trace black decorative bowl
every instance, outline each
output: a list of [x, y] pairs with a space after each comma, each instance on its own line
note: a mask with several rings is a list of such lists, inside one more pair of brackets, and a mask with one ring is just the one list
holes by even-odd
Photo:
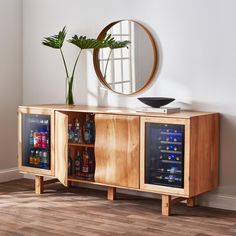
[[141, 97], [139, 98], [138, 98], [141, 102], [149, 106], [153, 107], [158, 108], [162, 106], [164, 106], [175, 100], [174, 98], [160, 97]]

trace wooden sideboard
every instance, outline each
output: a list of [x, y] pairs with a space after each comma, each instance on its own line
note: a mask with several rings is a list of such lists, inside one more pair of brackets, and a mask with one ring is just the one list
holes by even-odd
[[[35, 175], [35, 191], [39, 194], [43, 193], [43, 185], [59, 181], [65, 186], [69, 187], [72, 182], [84, 183], [107, 186], [108, 190], [107, 195], [108, 200], [115, 200], [116, 188], [121, 188], [162, 194], [162, 215], [170, 215], [171, 205], [187, 199], [187, 205], [193, 207], [195, 203], [195, 197], [218, 186], [218, 160], [219, 138], [219, 113], [184, 111], [172, 114], [141, 113], [131, 109], [123, 108], [115, 108], [57, 105], [39, 105], [37, 106], [20, 106], [18, 110], [18, 164], [20, 172]], [[94, 179], [79, 178], [72, 173], [69, 177], [68, 168], [68, 150], [73, 151], [88, 148], [94, 153], [95, 163]], [[96, 135], [95, 142], [91, 144], [81, 143], [74, 144], [68, 142], [68, 125], [78, 119], [80, 124], [84, 124], [86, 114], [90, 114], [94, 119]], [[44, 142], [44, 148], [38, 147], [32, 151], [45, 160], [42, 167], [31, 165], [36, 157], [32, 158], [31, 151], [33, 134], [37, 136], [40, 131], [33, 133], [30, 129], [28, 121], [30, 121], [32, 127], [36, 127], [38, 122], [49, 129], [40, 133], [45, 140], [45, 135], [49, 135], [48, 147]], [[49, 180], [44, 180], [44, 177], [53, 177]]]

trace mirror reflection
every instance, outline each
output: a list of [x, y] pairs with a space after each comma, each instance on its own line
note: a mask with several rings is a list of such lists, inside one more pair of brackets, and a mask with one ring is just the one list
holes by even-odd
[[157, 60], [156, 46], [152, 37], [145, 27], [135, 21], [127, 20], [117, 22], [113, 23], [104, 29], [98, 38], [104, 38], [110, 34], [117, 41], [123, 42], [126, 41], [125, 46], [116, 48], [107, 48], [99, 49], [97, 55], [95, 51], [94, 61], [98, 59], [98, 61], [94, 63], [96, 72], [101, 82], [106, 86], [115, 92], [125, 94], [132, 94], [142, 90], [150, 81], [155, 73]]

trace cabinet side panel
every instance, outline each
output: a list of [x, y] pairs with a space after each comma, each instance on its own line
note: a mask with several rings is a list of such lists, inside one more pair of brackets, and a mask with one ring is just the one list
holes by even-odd
[[63, 185], [67, 186], [68, 184], [68, 160], [67, 156], [68, 144], [68, 138], [67, 134], [68, 126], [68, 116], [60, 112], [55, 111], [55, 163], [54, 161], [55, 168], [55, 176]]
[[190, 195], [193, 196], [210, 190], [218, 186], [218, 172], [219, 140], [219, 114], [213, 114], [209, 115], [191, 118], [190, 125]]
[[18, 169], [21, 170], [22, 164], [22, 114], [19, 110], [18, 112]]
[[131, 116], [115, 115], [111, 115], [95, 114], [96, 131], [95, 152], [96, 164], [95, 177], [95, 181], [97, 182], [121, 186], [125, 186], [133, 188], [139, 188], [139, 117]]

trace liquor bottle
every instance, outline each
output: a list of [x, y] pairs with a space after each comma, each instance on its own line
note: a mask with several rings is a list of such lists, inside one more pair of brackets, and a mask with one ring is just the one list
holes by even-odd
[[34, 132], [32, 129], [30, 132], [30, 138], [29, 143], [30, 141], [30, 147], [34, 147]]
[[94, 131], [95, 129], [94, 124], [91, 120], [89, 114], [86, 114], [86, 120], [84, 126], [84, 139], [85, 143], [89, 143], [88, 144], [94, 143], [95, 132]]
[[94, 178], [95, 166], [95, 159], [93, 153], [90, 151], [88, 151], [88, 164], [89, 168], [88, 173], [89, 171], [88, 178]]
[[73, 163], [72, 158], [70, 154], [70, 150], [68, 150], [68, 175], [71, 176], [72, 176], [73, 172], [73, 164], [72, 161]]
[[83, 160], [82, 169], [83, 175], [84, 177], [88, 177], [89, 167], [89, 158], [87, 149], [86, 147], [83, 153]]
[[77, 118], [75, 121], [75, 127], [74, 138], [74, 142], [77, 143], [83, 143], [82, 136], [82, 132], [80, 124]]
[[68, 141], [69, 143], [73, 143], [74, 139], [74, 133], [72, 128], [72, 124], [69, 124], [68, 127]]
[[81, 176], [82, 168], [82, 158], [78, 149], [77, 154], [75, 160], [75, 175], [79, 177]]

